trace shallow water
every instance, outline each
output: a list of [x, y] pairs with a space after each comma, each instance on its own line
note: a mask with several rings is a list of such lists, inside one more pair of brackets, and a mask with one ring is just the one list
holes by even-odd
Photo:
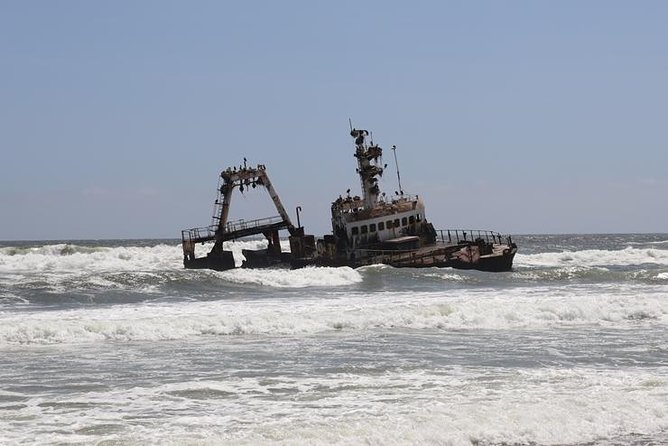
[[[550, 444], [668, 444], [668, 234], [516, 236], [520, 248], [512, 273], [488, 273], [442, 269], [397, 269], [379, 265], [361, 268], [310, 268], [299, 270], [235, 270], [223, 272], [183, 270], [178, 241], [1, 242], [0, 247], [0, 444]], [[262, 243], [251, 241], [230, 245], [236, 252]]]

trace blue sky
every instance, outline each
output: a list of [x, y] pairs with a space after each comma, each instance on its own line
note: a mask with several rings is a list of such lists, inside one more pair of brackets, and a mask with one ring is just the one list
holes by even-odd
[[[181, 229], [209, 224], [219, 171], [244, 159], [266, 165], [287, 209], [302, 206], [302, 222], [312, 234], [329, 232], [329, 204], [348, 188], [359, 190], [347, 120], [373, 131], [375, 141], [385, 148], [389, 168], [380, 186], [389, 193], [397, 189], [390, 147], [396, 143], [404, 190], [425, 197], [428, 217], [439, 228], [470, 227], [514, 233], [668, 232], [668, 221], [668, 3], [659, 1], [627, 2], [610, 1], [508, 2], [476, 1], [360, 2], [84, 1], [4, 1], [0, 5], [0, 239], [51, 239], [179, 237]], [[251, 218], [275, 215], [268, 199], [257, 191], [235, 196], [230, 218]]]

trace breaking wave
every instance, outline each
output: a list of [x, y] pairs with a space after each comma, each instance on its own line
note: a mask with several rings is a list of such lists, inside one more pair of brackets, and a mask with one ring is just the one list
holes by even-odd
[[179, 246], [171, 246], [163, 244], [148, 247], [130, 246], [107, 247], [101, 246], [93, 247], [68, 244], [55, 244], [35, 247], [8, 247], [0, 248], [0, 273], [27, 272], [75, 272], [86, 271], [151, 271], [177, 268], [182, 266], [182, 257]]
[[624, 291], [612, 286], [600, 286], [593, 289], [589, 287], [573, 287], [561, 293], [549, 287], [500, 291], [484, 289], [453, 293], [447, 296], [442, 293], [376, 293], [371, 301], [364, 292], [344, 296], [268, 297], [264, 299], [153, 303], [95, 308], [83, 308], [33, 313], [0, 312], [0, 345], [70, 343], [112, 341], [156, 341], [216, 335], [272, 335], [313, 334], [342, 330], [351, 332], [388, 329], [439, 330], [476, 329], [540, 329], [563, 326], [573, 327], [590, 325], [631, 327], [640, 323], [650, 323], [665, 326], [668, 322], [668, 302], [665, 298], [665, 290], [635, 288]]
[[[63, 243], [29, 247], [11, 246], [0, 248], [0, 274], [25, 271], [80, 271], [84, 270], [105, 271], [150, 271], [170, 269], [182, 269], [182, 254], [180, 245], [158, 244], [154, 246], [89, 246]], [[608, 267], [636, 265], [659, 265], [668, 266], [668, 250], [652, 248], [642, 248], [628, 247], [621, 250], [585, 250], [523, 254], [521, 248], [514, 261], [515, 268], [565, 267], [573, 266], [582, 267]], [[242, 249], [258, 250], [266, 247], [266, 240], [249, 240], [248, 241], [226, 242], [225, 248], [233, 252], [239, 266], [243, 260]], [[203, 256], [210, 250], [211, 244], [196, 245], [197, 256]], [[289, 250], [287, 242], [283, 241], [283, 250]]]
[[[214, 292], [216, 296], [240, 286], [263, 287], [279, 289], [314, 287], [334, 287], [356, 284], [363, 280], [360, 273], [350, 268], [306, 268], [298, 270], [276, 269], [237, 269], [221, 272], [206, 270], [184, 270], [180, 245], [130, 246], [83, 246], [72, 244], [53, 244], [33, 247], [0, 247], [0, 304], [37, 302], [45, 304], [67, 302], [128, 302], [154, 299], [161, 296], [170, 295], [196, 296]], [[233, 251], [239, 265], [243, 259], [242, 249], [262, 249], [267, 243], [259, 240], [250, 241], [226, 243], [225, 248]], [[205, 245], [204, 250], [211, 249]]]
[[[183, 256], [180, 244], [173, 245], [159, 244], [152, 246], [89, 246], [65, 243], [26, 247], [18, 246], [0, 247], [0, 273], [30, 271], [60, 271], [64, 272], [88, 270], [101, 271], [149, 271], [183, 268], [182, 260]], [[225, 242], [224, 248], [233, 252], [239, 266], [243, 260], [242, 249], [261, 249], [266, 247], [266, 241], [260, 240], [247, 240], [249, 241]], [[211, 244], [196, 245], [197, 256], [204, 256], [211, 248]]]
[[296, 270], [278, 269], [238, 269], [219, 272], [217, 276], [229, 282], [244, 284], [252, 284], [280, 288], [294, 288], [332, 286], [340, 286], [349, 285], [362, 282], [362, 275], [358, 272], [348, 267], [333, 268], [323, 267], [310, 267]]
[[521, 254], [521, 251], [516, 255], [514, 265], [517, 267], [545, 267], [578, 266], [594, 267], [599, 266], [607, 267], [651, 264], [668, 266], [668, 250], [662, 250], [653, 248], [641, 249], [630, 247], [620, 250], [589, 250], [554, 252], [531, 254]]

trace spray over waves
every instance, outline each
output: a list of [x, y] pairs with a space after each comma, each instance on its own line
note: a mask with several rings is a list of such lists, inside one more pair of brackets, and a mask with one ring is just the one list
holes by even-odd
[[[185, 298], [201, 296], [208, 299], [212, 292], [222, 298], [240, 287], [256, 289], [260, 287], [272, 288], [339, 287], [360, 283], [363, 279], [360, 273], [350, 268], [306, 268], [298, 270], [278, 269], [247, 269], [239, 268], [222, 272], [207, 270], [184, 270], [182, 262], [182, 253], [179, 245], [131, 246], [82, 246], [71, 244], [52, 244], [43, 246], [19, 248], [11, 247], [0, 248], [0, 304], [7, 306], [31, 303], [50, 305], [65, 303], [126, 303], [176, 295]], [[261, 249], [267, 245], [262, 239], [239, 242], [226, 242], [225, 249], [232, 250], [239, 266], [243, 260], [242, 249]]]
[[153, 298], [163, 285], [177, 281], [182, 269], [182, 261], [179, 247], [162, 244], [151, 246], [84, 246], [73, 244], [52, 244], [42, 246], [19, 248], [10, 247], [0, 248], [0, 304], [10, 306], [14, 303], [39, 303], [53, 305], [64, 303], [109, 301], [118, 300], [127, 302]]
[[[179, 269], [183, 269], [181, 245], [158, 244], [153, 246], [91, 246], [63, 243], [28, 247], [14, 246], [0, 248], [0, 273], [7, 272], [28, 272], [43, 271], [66, 272], [87, 270], [102, 271], [137, 271]], [[233, 251], [238, 267], [243, 259], [242, 249], [256, 250], [266, 248], [266, 240], [225, 241], [224, 249]], [[204, 256], [210, 251], [212, 243], [196, 244], [196, 251], [198, 256]]]
[[86, 270], [93, 271], [133, 271], [160, 270], [177, 268], [182, 266], [182, 256], [179, 246], [171, 246], [163, 244], [147, 247], [120, 246], [116, 247], [93, 247], [68, 244], [54, 244], [37, 247], [25, 248], [6, 247], [0, 249], [0, 273], [27, 272], [78, 272]]
[[596, 283], [618, 283], [623, 285], [632, 283], [651, 284], [665, 284], [668, 280], [668, 250], [649, 248], [638, 248], [628, 247], [620, 250], [588, 250], [553, 252], [530, 254], [524, 254], [518, 253], [515, 258], [513, 275], [514, 279], [531, 283], [540, 282], [556, 283], [560, 282], [569, 283], [574, 281]]

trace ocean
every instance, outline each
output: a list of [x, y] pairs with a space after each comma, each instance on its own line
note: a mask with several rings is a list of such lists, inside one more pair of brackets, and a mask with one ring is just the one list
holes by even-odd
[[[443, 269], [399, 269], [378, 265], [363, 267], [211, 271], [184, 269], [178, 240], [139, 240], [0, 243], [0, 445], [303, 445], [651, 445], [668, 444], [668, 234], [630, 234], [626, 235], [534, 235], [513, 237], [519, 248], [512, 273], [489, 273]], [[259, 240], [228, 244], [239, 255], [241, 248], [262, 246]]]

